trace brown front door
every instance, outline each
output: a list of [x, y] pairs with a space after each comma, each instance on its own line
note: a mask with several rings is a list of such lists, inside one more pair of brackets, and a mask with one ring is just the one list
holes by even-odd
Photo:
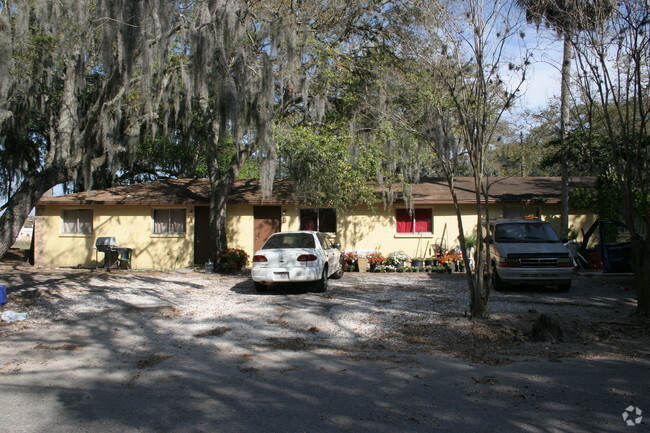
[[281, 227], [281, 206], [254, 206], [253, 212], [254, 214], [254, 251], [259, 250], [271, 235], [280, 231]]
[[207, 262], [210, 257], [211, 248], [210, 247], [209, 216], [209, 206], [195, 206], [194, 210], [195, 214], [194, 237], [194, 263], [197, 265], [201, 265]]

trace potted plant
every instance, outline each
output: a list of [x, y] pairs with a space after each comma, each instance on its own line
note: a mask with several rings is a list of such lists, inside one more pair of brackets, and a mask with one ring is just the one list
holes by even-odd
[[245, 251], [241, 249], [232, 248], [228, 248], [221, 254], [222, 264], [222, 271], [227, 273], [234, 272], [244, 269], [247, 265], [249, 256]]
[[411, 267], [419, 268], [424, 266], [424, 258], [418, 257], [411, 259]]
[[355, 251], [350, 252], [342, 252], [342, 258], [344, 262], [344, 270], [347, 272], [355, 272], [359, 270], [358, 262], [359, 258]]
[[437, 258], [433, 256], [432, 256], [424, 259], [424, 266], [430, 267], [438, 265], [437, 264]]
[[440, 263], [446, 271], [446, 272], [451, 273], [455, 266], [455, 261], [461, 256], [458, 254], [451, 251], [441, 255], [438, 259]]
[[366, 257], [371, 272], [375, 270], [378, 265], [383, 265], [386, 259], [380, 252], [376, 251], [373, 252], [368, 254], [367, 253]]
[[404, 263], [410, 259], [408, 255], [402, 251], [395, 251], [390, 253], [386, 259], [386, 263], [393, 266], [397, 269], [404, 267]]

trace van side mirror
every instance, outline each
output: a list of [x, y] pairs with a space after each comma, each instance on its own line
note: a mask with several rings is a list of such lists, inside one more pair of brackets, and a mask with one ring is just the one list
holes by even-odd
[[341, 244], [339, 243], [335, 243], [331, 246], [336, 249], [340, 249], [341, 248]]
[[491, 244], [493, 241], [492, 237], [490, 235], [486, 235], [484, 239], [485, 243]]

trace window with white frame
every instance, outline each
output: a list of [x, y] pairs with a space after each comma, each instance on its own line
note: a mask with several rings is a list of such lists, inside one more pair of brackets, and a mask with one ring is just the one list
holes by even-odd
[[62, 221], [62, 232], [65, 234], [78, 234], [89, 235], [93, 233], [93, 226], [92, 222], [93, 218], [93, 211], [90, 209], [75, 209], [73, 210], [63, 210]]
[[169, 234], [180, 235], [185, 234], [186, 226], [186, 209], [155, 209], [153, 212], [153, 234]]

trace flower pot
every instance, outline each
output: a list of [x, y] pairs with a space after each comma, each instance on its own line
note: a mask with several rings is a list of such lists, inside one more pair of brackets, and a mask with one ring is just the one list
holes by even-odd
[[368, 268], [368, 259], [364, 257], [359, 257], [358, 260], [358, 267], [359, 272], [367, 272]]
[[418, 268], [423, 267], [424, 265], [424, 261], [422, 260], [415, 259], [411, 260], [411, 267]]

